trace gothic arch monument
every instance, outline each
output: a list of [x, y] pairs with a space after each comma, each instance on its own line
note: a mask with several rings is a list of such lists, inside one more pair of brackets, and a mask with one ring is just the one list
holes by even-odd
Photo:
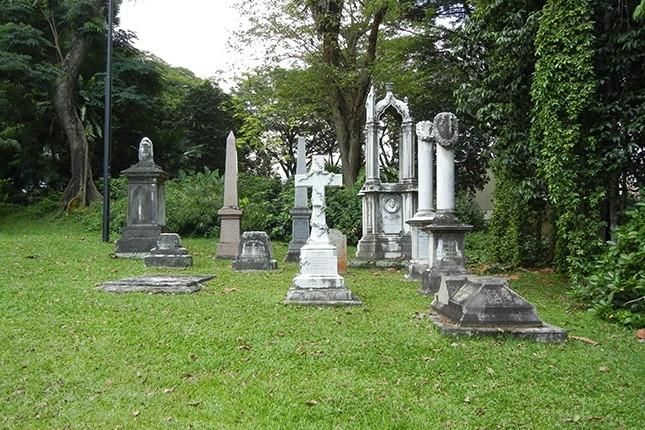
[[[358, 195], [362, 198], [362, 236], [357, 245], [356, 264], [374, 263], [381, 265], [401, 265], [411, 258], [411, 228], [404, 221], [412, 218], [417, 208], [417, 179], [415, 173], [415, 123], [409, 111], [407, 98], [400, 100], [393, 93], [392, 84], [387, 84], [385, 97], [377, 102], [374, 86], [372, 87], [366, 101], [365, 155], [366, 161], [366, 180]], [[380, 181], [379, 150], [379, 134], [381, 130], [381, 121], [388, 109], [392, 109], [401, 117], [401, 131], [399, 137], [399, 160], [398, 183], [385, 183]]]

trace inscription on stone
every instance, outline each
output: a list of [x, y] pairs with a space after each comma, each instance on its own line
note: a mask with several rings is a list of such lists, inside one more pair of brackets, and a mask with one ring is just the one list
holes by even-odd
[[419, 230], [418, 235], [418, 254], [420, 259], [427, 259], [428, 257], [429, 237], [428, 233], [425, 232], [421, 230]]
[[301, 274], [312, 275], [319, 274], [323, 275], [331, 273], [336, 273], [337, 267], [336, 268], [337, 263], [336, 259], [329, 259], [329, 253], [324, 251], [307, 250], [306, 256], [306, 260], [301, 260]]
[[401, 207], [399, 200], [393, 197], [386, 196], [383, 200], [382, 209], [382, 225], [383, 233], [390, 234], [398, 234], [403, 230]]
[[457, 240], [445, 240], [439, 239], [436, 252], [438, 260], [462, 258], [461, 252], [459, 249]]

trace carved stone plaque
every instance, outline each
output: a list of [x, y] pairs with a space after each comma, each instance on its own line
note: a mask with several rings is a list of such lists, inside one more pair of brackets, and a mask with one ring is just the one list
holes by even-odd
[[403, 229], [403, 223], [401, 211], [401, 204], [399, 196], [384, 195], [382, 198], [382, 203], [381, 205], [382, 209], [381, 213], [382, 217], [382, 225], [383, 233], [390, 234], [399, 234]]

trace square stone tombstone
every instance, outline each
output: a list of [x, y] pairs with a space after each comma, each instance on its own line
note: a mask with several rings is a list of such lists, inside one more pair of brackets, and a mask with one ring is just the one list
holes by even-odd
[[181, 268], [189, 267], [193, 265], [192, 257], [185, 248], [181, 246], [181, 239], [179, 235], [175, 233], [162, 233], [157, 242], [157, 246], [150, 251], [150, 254], [143, 258], [146, 266]]
[[334, 229], [330, 229], [328, 233], [330, 244], [336, 247], [337, 255], [337, 265], [338, 273], [342, 274], [346, 273], [347, 267], [347, 237], [340, 230]]
[[267, 233], [259, 231], [249, 231], [242, 234], [238, 248], [238, 254], [232, 263], [233, 270], [242, 271], [271, 270], [277, 269], [277, 262], [273, 257], [271, 244]]

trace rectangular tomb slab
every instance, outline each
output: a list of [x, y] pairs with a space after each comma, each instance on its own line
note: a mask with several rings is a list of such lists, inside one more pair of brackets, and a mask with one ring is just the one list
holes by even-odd
[[165, 293], [177, 294], [198, 292], [202, 287], [202, 283], [213, 279], [216, 275], [148, 275], [136, 277], [128, 278], [122, 280], [105, 282], [97, 287], [104, 291], [117, 293], [132, 292]]

